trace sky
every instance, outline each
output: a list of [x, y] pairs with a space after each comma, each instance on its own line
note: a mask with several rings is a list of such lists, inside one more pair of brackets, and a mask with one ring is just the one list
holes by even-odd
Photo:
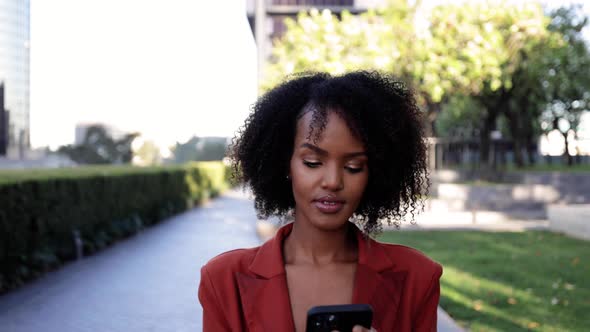
[[[235, 131], [242, 123], [256, 97], [256, 47], [245, 13], [245, 1], [146, 0], [31, 0], [31, 142], [33, 147], [56, 147], [74, 142], [76, 123], [105, 123], [124, 131], [140, 131], [144, 140], [153, 140], [161, 147], [168, 147], [177, 142], [184, 142], [192, 136], [233, 136]], [[577, 0], [554, 1], [544, 1], [550, 8]], [[429, 7], [449, 0], [422, 0], [425, 6]], [[586, 4], [583, 10], [590, 16], [590, 4]]]
[[256, 97], [256, 47], [245, 13], [245, 4], [240, 1], [141, 0], [31, 0], [31, 139], [33, 147], [48, 146], [54, 148], [60, 145], [73, 143], [76, 123], [97, 122], [107, 123], [121, 130], [141, 132], [144, 139], [150, 139], [162, 146], [169, 146], [178, 141], [184, 142], [193, 135], [204, 136], [231, 136], [246, 117]]

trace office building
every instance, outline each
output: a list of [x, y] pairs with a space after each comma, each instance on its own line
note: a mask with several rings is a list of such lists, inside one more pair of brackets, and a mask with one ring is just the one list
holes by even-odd
[[4, 88], [3, 83], [0, 82], [0, 156], [4, 156], [7, 154], [8, 136], [8, 113], [4, 107]]
[[4, 108], [7, 112], [0, 117], [8, 122], [0, 130], [6, 130], [2, 134], [8, 137], [7, 141], [5, 155], [10, 158], [22, 158], [25, 152], [29, 147], [30, 126], [29, 105], [29, 65], [30, 61], [29, 54], [30, 26], [30, 0], [0, 0], [0, 82], [3, 86], [4, 94]]

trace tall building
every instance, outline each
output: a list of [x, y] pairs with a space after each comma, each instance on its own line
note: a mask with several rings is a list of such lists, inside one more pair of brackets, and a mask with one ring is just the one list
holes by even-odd
[[25, 150], [29, 148], [30, 125], [29, 106], [29, 66], [30, 62], [29, 51], [30, 29], [30, 0], [0, 0], [0, 82], [4, 87], [4, 107], [8, 113], [8, 120], [8, 141], [6, 154], [10, 158], [18, 158], [23, 156]]
[[0, 156], [5, 156], [7, 152], [8, 138], [8, 113], [4, 107], [4, 88], [3, 83], [0, 82]]

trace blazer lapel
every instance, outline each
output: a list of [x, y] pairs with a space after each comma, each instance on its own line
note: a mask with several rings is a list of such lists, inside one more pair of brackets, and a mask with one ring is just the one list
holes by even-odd
[[241, 297], [241, 301], [247, 325], [250, 331], [284, 331], [289, 332], [294, 331], [294, 326], [282, 253], [282, 247], [283, 239], [291, 232], [292, 224], [280, 228], [273, 239], [262, 245], [249, 267], [251, 274], [240, 274], [236, 276]]
[[285, 275], [277, 276], [270, 279], [257, 278], [249, 275], [242, 274], [237, 276], [243, 309], [249, 330], [254, 332], [265, 331], [293, 331], [294, 327], [291, 311], [286, 282]]
[[[403, 287], [407, 272], [405, 271], [393, 271], [395, 265], [384, 251], [380, 244], [369, 238], [367, 238], [359, 231], [357, 231], [357, 236], [359, 252], [359, 262], [357, 268], [353, 296], [353, 303], [367, 303], [372, 306], [374, 313], [374, 321], [373, 325], [378, 328], [384, 326], [395, 326], [395, 322], [403, 290]], [[386, 319], [388, 324], [383, 324]]]

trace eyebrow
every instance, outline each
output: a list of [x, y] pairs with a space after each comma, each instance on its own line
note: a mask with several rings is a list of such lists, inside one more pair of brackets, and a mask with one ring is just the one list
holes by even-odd
[[[328, 155], [327, 151], [309, 143], [304, 143], [300, 145], [300, 148], [307, 148], [321, 155]], [[367, 153], [363, 151], [359, 152], [357, 152], [347, 153], [343, 155], [348, 158], [360, 156], [367, 156]]]

